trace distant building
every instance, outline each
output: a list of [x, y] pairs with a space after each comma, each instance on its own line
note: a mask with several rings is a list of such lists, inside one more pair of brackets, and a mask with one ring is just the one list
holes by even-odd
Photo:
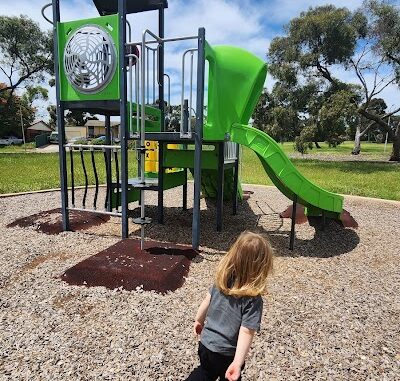
[[[93, 138], [100, 136], [105, 135], [105, 121], [97, 120], [88, 120], [85, 125], [85, 126], [87, 130], [87, 135], [86, 136], [88, 139]], [[112, 140], [119, 138], [119, 129], [120, 123], [111, 121], [111, 134]]]
[[33, 141], [35, 137], [35, 136], [43, 134], [51, 135], [50, 134], [53, 130], [47, 123], [41, 120], [34, 123], [27, 128], [26, 133], [26, 140], [29, 141]]

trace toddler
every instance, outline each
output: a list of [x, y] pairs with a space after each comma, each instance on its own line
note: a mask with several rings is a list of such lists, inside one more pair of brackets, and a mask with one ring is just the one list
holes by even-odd
[[245, 359], [249, 351], [255, 332], [259, 331], [262, 314], [263, 302], [261, 295], [265, 292], [267, 277], [272, 268], [273, 258], [272, 249], [269, 243], [260, 235], [249, 232], [243, 232], [220, 262], [216, 270], [215, 283], [210, 289], [200, 306], [196, 315], [194, 325], [194, 333], [200, 336], [198, 352], [201, 364], [188, 376], [187, 381], [227, 380], [232, 381], [241, 380], [241, 372], [244, 367]]

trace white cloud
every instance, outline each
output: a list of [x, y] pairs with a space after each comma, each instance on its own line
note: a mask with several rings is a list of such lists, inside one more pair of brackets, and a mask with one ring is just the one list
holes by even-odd
[[[299, 0], [295, 2], [291, 0], [254, 1], [248, 0], [198, 0], [189, 2], [181, 0], [169, 0], [169, 7], [165, 12], [166, 37], [173, 37], [185, 35], [194, 35], [201, 26], [206, 27], [206, 38], [212, 44], [225, 44], [239, 46], [251, 52], [264, 59], [271, 39], [281, 32], [276, 30], [281, 27], [293, 17], [298, 16], [300, 12], [306, 10], [311, 6], [316, 6], [326, 4], [327, 0]], [[43, 29], [49, 29], [50, 25], [43, 19], [40, 12], [42, 7], [49, 0], [17, 0], [17, 5], [10, 1], [2, 0], [0, 4], [0, 14], [7, 15], [14, 15], [25, 14], [39, 22]], [[96, 17], [98, 14], [92, 2], [88, 0], [60, 0], [62, 21]], [[177, 54], [172, 45], [166, 47], [166, 71], [171, 75], [173, 92], [172, 99], [174, 103], [179, 100], [180, 82], [181, 54]], [[158, 18], [156, 12], [147, 12], [128, 16], [133, 30], [133, 40], [137, 41], [141, 40], [142, 31], [147, 28], [153, 31], [157, 31]], [[353, 9], [362, 5], [362, 0], [333, 0], [328, 2]], [[388, 88], [384, 93], [385, 97], [393, 97], [397, 91], [393, 88]], [[268, 76], [266, 84], [269, 89], [275, 83], [272, 77]], [[41, 116], [45, 116], [47, 104], [41, 104]], [[54, 89], [50, 89], [50, 103], [55, 103], [54, 96]], [[51, 19], [51, 8], [46, 11]], [[349, 80], [355, 81], [355, 77], [350, 75]], [[175, 44], [182, 49], [185, 44]]]

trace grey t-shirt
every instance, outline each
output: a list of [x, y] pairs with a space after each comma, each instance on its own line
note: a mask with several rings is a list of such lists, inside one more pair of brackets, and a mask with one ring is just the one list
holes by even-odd
[[236, 298], [222, 293], [214, 286], [210, 289], [211, 299], [204, 327], [201, 334], [201, 343], [211, 351], [229, 356], [234, 356], [236, 349], [239, 331], [241, 326], [245, 327], [249, 329], [259, 331], [262, 314], [263, 301], [261, 296], [253, 297], [244, 297]]

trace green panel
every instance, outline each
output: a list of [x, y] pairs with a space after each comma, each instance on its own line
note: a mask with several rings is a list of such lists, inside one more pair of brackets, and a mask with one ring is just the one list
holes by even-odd
[[337, 218], [343, 210], [343, 197], [323, 189], [317, 186], [308, 180], [298, 172], [281, 148], [270, 136], [259, 130], [245, 125], [235, 124], [232, 126], [231, 135], [232, 141], [247, 146], [256, 152], [262, 163], [265, 170], [273, 182], [282, 193], [292, 201], [297, 194], [298, 198], [298, 202], [306, 206], [312, 215], [319, 215], [323, 211], [327, 211], [327, 216]]
[[[202, 170], [201, 181], [201, 191], [205, 198], [210, 199], [217, 199], [218, 170]], [[233, 188], [234, 182], [234, 168], [227, 168], [224, 172], [224, 180], [223, 197], [226, 202], [232, 199]], [[238, 196], [241, 201], [243, 197], [243, 191], [239, 180], [238, 185]]]
[[[107, 100], [116, 100], [120, 98], [119, 91], [119, 59], [119, 27], [118, 16], [116, 13], [115, 15], [111, 15], [87, 19], [78, 20], [67, 22], [57, 23], [57, 29], [59, 49], [59, 62], [60, 80], [61, 100], [64, 101]], [[104, 89], [95, 94], [89, 94], [81, 93], [75, 89], [68, 81], [64, 71], [64, 49], [70, 35], [79, 28], [86, 25], [94, 25], [99, 26], [109, 33], [114, 43], [117, 61], [115, 65], [115, 72], [111, 81]]]
[[228, 46], [222, 46], [212, 47], [206, 42], [206, 58], [209, 64], [208, 99], [207, 120], [203, 131], [204, 140], [211, 141], [226, 140], [226, 134], [230, 133], [232, 123], [247, 124], [253, 112], [263, 88], [267, 72], [267, 64], [254, 55], [240, 48]]
[[[194, 168], [194, 150], [180, 150], [168, 149], [164, 151], [164, 167], [171, 168]], [[202, 150], [202, 156], [201, 169], [218, 169], [218, 154], [217, 150]]]
[[181, 171], [173, 172], [164, 174], [164, 184], [163, 189], [165, 190], [180, 186], [185, 184], [186, 182], [186, 176], [185, 171]]
[[[140, 192], [139, 189], [135, 188], [128, 188], [127, 197], [128, 195], [128, 203], [138, 201], [140, 196]], [[117, 199], [115, 190], [111, 195], [111, 204], [113, 209], [117, 207], [116, 204]], [[121, 206], [121, 189], [120, 191], [119, 198], [119, 202], [118, 206]]]
[[[146, 132], [161, 132], [161, 109], [147, 105], [145, 107], [145, 128]], [[137, 118], [136, 117], [137, 103], [129, 103], [128, 106], [128, 116], [130, 111], [130, 107], [132, 106], [133, 124], [132, 122], [133, 130], [131, 133], [137, 132], [136, 129]], [[140, 117], [139, 122], [140, 124]]]

